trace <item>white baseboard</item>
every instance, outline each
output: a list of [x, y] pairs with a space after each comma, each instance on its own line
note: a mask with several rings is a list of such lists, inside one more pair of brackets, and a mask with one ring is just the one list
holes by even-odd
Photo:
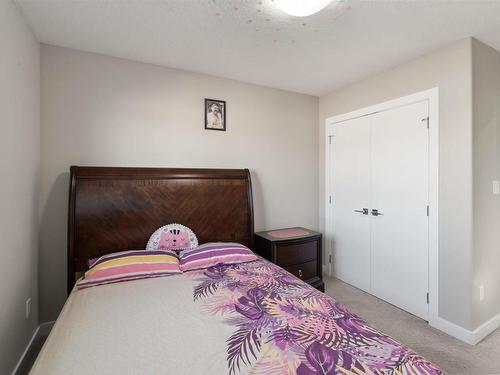
[[471, 345], [475, 345], [478, 343], [495, 330], [500, 327], [500, 314], [499, 314], [481, 325], [477, 328], [473, 330], [468, 330], [449, 321], [440, 317], [431, 320], [429, 323], [431, 326], [444, 332], [451, 336]]
[[18, 361], [11, 375], [15, 375], [18, 371], [26, 356], [29, 350], [35, 341], [38, 337], [45, 336], [49, 334], [55, 322], [51, 321], [52, 322], [48, 322], [42, 323], [36, 327], [31, 338], [28, 343], [26, 347]]
[[500, 327], [500, 314], [498, 314], [486, 322], [479, 326], [479, 327], [472, 331], [473, 337], [473, 345], [477, 344], [478, 343], [490, 334]]
[[50, 332], [55, 322], [56, 321], [51, 321], [49, 322], [45, 322], [40, 324], [39, 327], [39, 336], [47, 336]]
[[18, 361], [12, 373], [12, 375], [15, 375], [18, 371], [27, 353], [35, 340], [38, 336], [38, 334], [40, 330], [40, 326], [37, 326], [33, 334], [26, 347]]

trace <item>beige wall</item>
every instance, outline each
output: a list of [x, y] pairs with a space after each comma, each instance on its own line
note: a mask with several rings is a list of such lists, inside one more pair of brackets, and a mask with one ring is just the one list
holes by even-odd
[[324, 131], [326, 118], [435, 87], [440, 88], [440, 133], [439, 220], [440, 241], [439, 290], [439, 315], [444, 318], [467, 329], [473, 328], [471, 305], [472, 301], [472, 125], [471, 40], [467, 39], [414, 60], [326, 95], [320, 98], [319, 131], [319, 158], [320, 164], [319, 177], [319, 206], [320, 230], [324, 229]]
[[[0, 252], [2, 261], [0, 263], [0, 374], [7, 374], [12, 371], [31, 337], [38, 322], [38, 204], [40, 140], [39, 115], [39, 46], [11, 1], [0, 0], [0, 170], [1, 177], [0, 190]], [[31, 297], [32, 301], [32, 312], [29, 319], [25, 319], [25, 301]]]
[[[472, 44], [473, 58], [473, 132], [474, 210], [474, 290], [473, 298], [474, 306], [473, 316], [474, 325], [478, 326], [500, 313], [500, 195], [493, 195], [492, 186], [492, 180], [500, 180], [500, 52], [474, 39]], [[483, 301], [479, 301], [479, 285], [485, 286], [485, 297]]]
[[[318, 120], [318, 98], [239, 82], [50, 46], [42, 46], [42, 152], [40, 290], [42, 321], [55, 319], [65, 299], [67, 194], [69, 166], [73, 164], [86, 165], [191, 167], [250, 168], [253, 180], [256, 230], [296, 225], [318, 228], [317, 124]], [[203, 129], [203, 102], [206, 97], [227, 100], [227, 132], [209, 131]]]

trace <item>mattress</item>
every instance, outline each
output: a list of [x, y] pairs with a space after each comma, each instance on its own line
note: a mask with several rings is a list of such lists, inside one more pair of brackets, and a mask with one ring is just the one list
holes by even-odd
[[302, 375], [325, 374], [442, 374], [441, 370], [425, 359], [388, 336], [371, 327], [341, 304], [311, 287], [279, 267], [261, 259], [253, 262], [222, 266], [165, 277], [132, 281], [72, 291], [32, 369], [31, 374], [297, 374]]

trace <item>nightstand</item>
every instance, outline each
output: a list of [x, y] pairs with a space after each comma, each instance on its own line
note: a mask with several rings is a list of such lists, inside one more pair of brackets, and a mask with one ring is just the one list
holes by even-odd
[[264, 258], [276, 264], [319, 290], [324, 292], [324, 284], [322, 280], [322, 234], [302, 227], [289, 228], [266, 231], [255, 233], [255, 251]]

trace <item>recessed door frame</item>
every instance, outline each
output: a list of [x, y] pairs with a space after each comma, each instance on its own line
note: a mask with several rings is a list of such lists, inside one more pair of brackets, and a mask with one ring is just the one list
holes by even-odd
[[439, 212], [439, 99], [439, 89], [436, 87], [431, 89], [385, 102], [357, 110], [344, 114], [331, 117], [325, 120], [325, 256], [328, 275], [332, 275], [332, 264], [329, 260], [333, 257], [332, 236], [332, 206], [331, 202], [335, 199], [332, 195], [331, 188], [331, 175], [330, 171], [332, 162], [329, 150], [334, 124], [360, 117], [428, 100], [429, 110], [429, 226], [429, 278], [428, 282], [429, 294], [429, 324], [438, 319], [439, 303], [439, 228], [438, 224]]

